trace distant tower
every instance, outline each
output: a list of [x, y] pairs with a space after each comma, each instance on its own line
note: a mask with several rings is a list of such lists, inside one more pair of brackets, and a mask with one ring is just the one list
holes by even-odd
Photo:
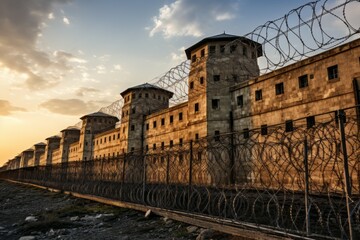
[[79, 141], [79, 149], [78, 151], [80, 159], [84, 160], [88, 160], [92, 159], [93, 147], [93, 141], [94, 135], [108, 130], [114, 128], [118, 119], [117, 117], [101, 112], [95, 112], [81, 117], [82, 124]]
[[69, 127], [65, 129], [64, 129], [61, 131], [62, 135], [60, 145], [61, 164], [62, 163], [68, 162], [69, 150], [70, 145], [75, 142], [78, 142], [80, 137], [80, 129], [73, 127]]
[[[188, 59], [191, 60], [191, 67], [189, 75], [189, 82], [188, 117], [190, 126], [196, 123], [202, 122], [203, 126], [200, 136], [209, 136], [231, 131], [230, 117], [231, 113], [231, 100], [230, 87], [241, 82], [246, 82], [249, 78], [259, 76], [259, 69], [256, 58], [262, 55], [261, 45], [244, 37], [226, 34], [222, 34], [206, 38], [185, 50]], [[189, 127], [189, 135], [194, 134]], [[189, 136], [191, 140], [195, 136]]]
[[53, 136], [46, 138], [47, 142], [46, 148], [45, 149], [46, 165], [51, 165], [52, 163], [52, 155], [53, 151], [59, 148], [60, 146], [60, 142], [61, 138], [60, 137], [55, 135], [56, 136]]
[[146, 83], [144, 84], [129, 88], [121, 93], [124, 100], [124, 104], [122, 109], [121, 130], [121, 148], [125, 152], [142, 149], [143, 140], [144, 132], [143, 134], [144, 117], [152, 113], [169, 107], [169, 100], [173, 95], [173, 93], [151, 84]]
[[45, 153], [46, 145], [45, 143], [41, 142], [34, 145], [35, 150], [34, 153], [34, 166], [36, 166], [40, 165], [40, 159], [41, 155], [43, 155]]
[[30, 167], [29, 166], [29, 160], [33, 158], [34, 152], [34, 150], [32, 149], [28, 149], [26, 150], [21, 153], [20, 168]]

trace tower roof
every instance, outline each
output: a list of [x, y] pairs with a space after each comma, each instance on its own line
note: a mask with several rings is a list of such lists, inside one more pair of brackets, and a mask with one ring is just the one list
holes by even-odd
[[112, 118], [116, 118], [118, 121], [118, 118], [112, 115], [107, 114], [102, 112], [95, 112], [93, 113], [92, 113], [85, 115], [80, 118], [82, 121], [84, 118], [95, 117], [101, 117]]
[[46, 140], [55, 139], [60, 139], [62, 138], [56, 135], [55, 135], [47, 138], [46, 139]]
[[188, 60], [189, 59], [191, 58], [191, 52], [195, 49], [207, 43], [212, 42], [228, 41], [229, 42], [239, 39], [243, 42], [250, 44], [251, 44], [257, 47], [257, 54], [258, 56], [262, 56], [262, 49], [261, 44], [260, 44], [245, 37], [235, 35], [227, 34], [224, 31], [224, 33], [217, 35], [208, 37], [203, 39], [192, 46], [186, 49], [185, 52]]
[[66, 132], [71, 131], [80, 131], [80, 129], [74, 126], [70, 126], [65, 129], [61, 130], [61, 132], [63, 132], [68, 131]]
[[166, 93], [171, 97], [173, 96], [173, 93], [169, 91], [154, 85], [147, 83], [143, 83], [145, 84], [138, 85], [127, 89], [121, 93], [120, 93], [123, 98], [128, 92], [135, 90], [148, 89], [153, 89], [162, 91]]
[[33, 146], [46, 146], [46, 144], [42, 142], [38, 143]]

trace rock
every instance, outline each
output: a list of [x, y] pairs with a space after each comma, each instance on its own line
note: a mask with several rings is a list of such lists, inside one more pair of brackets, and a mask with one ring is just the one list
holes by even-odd
[[20, 240], [35, 240], [36, 239], [35, 236], [23, 236], [18, 239]]
[[148, 210], [147, 210], [145, 214], [145, 218], [149, 218], [152, 212], [150, 209]]
[[79, 220], [79, 216], [73, 216], [75, 217], [71, 217], [70, 220], [71, 221], [78, 221]]
[[36, 222], [37, 220], [38, 219], [34, 216], [29, 216], [25, 218], [25, 221], [28, 222]]
[[204, 231], [203, 229], [197, 237], [196, 240], [206, 240], [213, 239], [215, 234], [216, 233], [212, 230], [210, 229], [205, 229]]
[[1, 226], [0, 225], [0, 230], [4, 230], [6, 228]]
[[186, 229], [188, 233], [193, 233], [197, 231], [198, 229], [198, 227], [194, 226], [188, 226]]

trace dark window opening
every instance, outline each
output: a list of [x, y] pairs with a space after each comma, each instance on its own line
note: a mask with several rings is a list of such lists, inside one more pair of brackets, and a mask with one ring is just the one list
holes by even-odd
[[146, 123], [146, 130], [149, 130], [149, 123]]
[[284, 93], [284, 84], [283, 83], [279, 83], [275, 85], [275, 89], [276, 95], [280, 95]]
[[192, 57], [192, 62], [196, 62], [196, 56], [195, 53]]
[[197, 141], [199, 138], [199, 134], [197, 132], [195, 135], [195, 140]]
[[216, 130], [214, 133], [214, 140], [216, 141], [220, 141], [220, 131]]
[[204, 77], [200, 77], [200, 81], [199, 79], [201, 85], [202, 84], [204, 83]]
[[153, 121], [153, 128], [156, 128], [157, 124], [156, 121]]
[[315, 116], [310, 116], [306, 118], [307, 126], [307, 128], [310, 128], [314, 126], [315, 124]]
[[212, 99], [212, 109], [219, 109], [220, 107], [220, 99]]
[[304, 88], [308, 86], [308, 75], [306, 74], [307, 75], [303, 75], [298, 78], [299, 88]]
[[328, 76], [328, 80], [334, 79], [338, 78], [338, 67], [339, 66], [335, 65], [327, 68]]
[[142, 97], [142, 93], [140, 93], [139, 96], [140, 99]]
[[181, 111], [179, 114], [179, 121], [183, 120], [183, 113]]
[[237, 45], [231, 45], [230, 48], [230, 53], [232, 53], [236, 51]]
[[285, 123], [285, 132], [289, 132], [293, 131], [293, 121], [291, 120], [287, 120]]
[[149, 96], [149, 94], [147, 93], [145, 93], [145, 98], [148, 98]]
[[203, 48], [201, 51], [201, 57], [204, 57], [205, 55], [205, 50]]
[[220, 75], [214, 75], [213, 77], [213, 81], [216, 81], [214, 82], [219, 81], [220, 81]]
[[147, 144], [145, 147], [146, 152], [147, 151], [149, 150], [149, 146]]
[[225, 53], [225, 45], [220, 45], [220, 53]]
[[268, 134], [268, 130], [267, 125], [261, 125], [261, 135], [267, 135]]
[[250, 137], [250, 133], [249, 128], [245, 128], [244, 130], [243, 128], [243, 137], [246, 139]]
[[262, 100], [262, 90], [260, 89], [261, 90], [256, 90], [255, 93], [255, 100], [257, 101]]
[[135, 126], [133, 125], [131, 125], [131, 131], [134, 131], [135, 130]]
[[161, 150], [164, 150], [165, 144], [164, 146], [164, 142], [161, 142]]
[[156, 143], [154, 143], [153, 146], [153, 150], [156, 150]]
[[183, 144], [183, 139], [181, 137], [179, 140], [179, 145], [182, 146]]
[[173, 146], [173, 140], [170, 140], [170, 141], [169, 145], [171, 149]]
[[136, 110], [136, 108], [134, 106], [132, 109], [132, 114], [135, 114]]
[[195, 112], [199, 112], [199, 103], [195, 103], [194, 106], [194, 110]]
[[247, 49], [244, 45], [243, 48], [243, 55], [247, 57]]
[[190, 82], [190, 89], [193, 89], [194, 87], [194, 82]]
[[216, 50], [216, 46], [209, 46], [209, 54], [215, 54]]
[[174, 123], [173, 122], [173, 115], [171, 115], [170, 118], [169, 122], [170, 120], [170, 124]]
[[237, 96], [237, 105], [241, 107], [243, 106], [243, 95], [239, 95], [241, 96]]
[[161, 121], [161, 125], [164, 126], [165, 124], [165, 118], [162, 118]]

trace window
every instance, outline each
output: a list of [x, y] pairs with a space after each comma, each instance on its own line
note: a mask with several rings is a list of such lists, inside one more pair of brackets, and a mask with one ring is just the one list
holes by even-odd
[[120, 139], [120, 133], [117, 134], [117, 139]]
[[298, 78], [299, 88], [304, 88], [308, 86], [308, 75], [306, 74], [307, 75], [303, 75]]
[[268, 134], [268, 130], [267, 125], [261, 125], [261, 135], [267, 135]]
[[225, 45], [220, 45], [220, 53], [225, 53]]
[[146, 123], [146, 130], [149, 130], [149, 123]]
[[171, 125], [173, 122], [173, 115], [170, 115], [170, 119], [169, 120]]
[[314, 126], [315, 124], [315, 116], [310, 116], [306, 118], [307, 126], [307, 128], [310, 128]]
[[136, 97], [135, 93], [132, 93], [132, 99], [135, 99]]
[[156, 124], [157, 125], [156, 121], [153, 121], [153, 128], [156, 128]]
[[293, 121], [291, 120], [287, 120], [285, 123], [285, 132], [289, 132], [293, 131]]
[[332, 66], [327, 68], [328, 76], [328, 80], [330, 80], [338, 78], [338, 66], [336, 65]]
[[113, 140], [115, 140], [115, 133], [113, 136]]
[[181, 154], [179, 154], [179, 164], [181, 165], [183, 162], [183, 155]]
[[275, 85], [275, 89], [276, 95], [280, 95], [284, 93], [284, 84], [283, 83], [279, 83]]
[[153, 146], [153, 150], [156, 150], [156, 143], [154, 143]]
[[193, 81], [189, 83], [191, 84], [189, 85], [190, 89], [193, 89], [194, 87], [194, 82]]
[[260, 89], [261, 90], [256, 90], [255, 93], [255, 100], [257, 101], [262, 100], [262, 90]]
[[243, 137], [246, 139], [250, 137], [250, 135], [249, 128], [245, 128], [244, 130], [243, 128]]
[[197, 154], [197, 160], [200, 161], [201, 161], [202, 155], [202, 151], [199, 151]]
[[139, 93], [139, 98], [143, 97], [142, 96], [142, 93]]
[[106, 137], [104, 137], [104, 143], [106, 143]]
[[181, 111], [179, 114], [179, 121], [183, 120], [183, 113]]
[[194, 106], [194, 110], [195, 112], [199, 112], [199, 103], [195, 103]]
[[212, 109], [219, 109], [220, 107], [220, 99], [212, 99]]
[[169, 145], [171, 149], [173, 146], [173, 140], [170, 140], [170, 141]]
[[220, 141], [220, 131], [216, 130], [214, 133], [214, 140], [216, 141]]
[[108, 137], [109, 143], [111, 140], [111, 136]]
[[181, 137], [179, 140], [179, 145], [182, 146], [183, 144], [183, 139]]
[[135, 130], [135, 126], [133, 125], [131, 125], [131, 131], [134, 131]]
[[238, 97], [237, 95], [237, 105], [241, 107], [243, 106], [243, 95], [239, 95]]
[[243, 55], [247, 57], [247, 49], [244, 45], [243, 48]]
[[200, 77], [199, 81], [201, 85], [202, 84], [204, 83], [204, 77]]
[[237, 45], [231, 45], [230, 48], [230, 53], [232, 53], [236, 51]]
[[161, 141], [161, 150], [164, 150], [164, 146], [165, 146], [163, 141], [162, 143]]
[[[129, 151], [134, 152], [134, 147], [131, 147], [131, 150]], [[110, 154], [110, 153], [109, 152], [109, 154]]]
[[209, 46], [209, 54], [215, 54], [216, 50], [216, 46]]
[[149, 96], [149, 94], [147, 93], [145, 93], [145, 98], [148, 98]]
[[196, 142], [199, 138], [199, 134], [197, 132], [195, 135], [195, 140]]
[[205, 50], [203, 48], [201, 51], [201, 57], [204, 57], [205, 55]]
[[213, 81], [216, 81], [214, 82], [219, 81], [220, 81], [220, 75], [214, 75], [213, 77]]
[[195, 54], [193, 55], [192, 56], [192, 60], [191, 60], [193, 63], [196, 62], [196, 54]]
[[146, 144], [145, 150], [148, 151], [149, 150], [149, 146], [147, 145]]
[[100, 144], [102, 144], [102, 139], [100, 139]]
[[123, 133], [125, 133], [126, 129], [126, 127], [123, 128]]
[[135, 114], [136, 111], [136, 107], [133, 107], [132, 110], [132, 114]]
[[164, 126], [165, 124], [165, 118], [162, 118], [161, 121], [161, 126]]

